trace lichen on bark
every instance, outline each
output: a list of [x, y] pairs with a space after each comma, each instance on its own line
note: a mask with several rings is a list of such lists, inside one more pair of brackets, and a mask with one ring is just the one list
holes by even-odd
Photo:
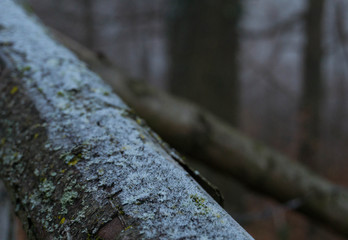
[[159, 143], [153, 137], [149, 129], [144, 127], [142, 122], [128, 116], [130, 110], [117, 95], [69, 51], [49, 37], [45, 29], [10, 0], [1, 0], [0, 5], [0, 39], [4, 43], [0, 49], [0, 58], [7, 66], [9, 73], [0, 82], [0, 139], [5, 139], [1, 142], [0, 163], [1, 167], [0, 174], [10, 191], [18, 213], [24, 222], [30, 238], [35, 239], [91, 239], [99, 237], [106, 239], [126, 238], [159, 239], [205, 238], [218, 239], [250, 239], [252, 238], [194, 181]]

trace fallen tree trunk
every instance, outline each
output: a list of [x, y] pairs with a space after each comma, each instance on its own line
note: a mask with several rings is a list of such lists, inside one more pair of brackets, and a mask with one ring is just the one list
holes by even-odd
[[116, 94], [70, 52], [49, 38], [42, 27], [10, 0], [1, 0], [0, 5], [0, 67], [1, 71], [0, 90], [0, 175], [6, 185], [30, 239], [183, 239], [201, 237], [211, 239], [252, 239], [182, 168], [173, 158], [171, 153], [159, 143], [154, 134], [132, 112]]
[[110, 62], [106, 59], [100, 57], [73, 41], [60, 34], [56, 33], [58, 39], [71, 49], [82, 59], [89, 64], [90, 68], [99, 73], [130, 106], [143, 118], [147, 121], [149, 125], [167, 141], [181, 151], [196, 159], [200, 159], [214, 167], [239, 179], [242, 183], [246, 184], [255, 190], [268, 195], [282, 202], [296, 202], [296, 208], [316, 221], [320, 221], [340, 233], [348, 236], [348, 190], [331, 183], [307, 169], [302, 165], [290, 159], [282, 154], [248, 138], [238, 131], [218, 119], [206, 111], [191, 103], [174, 97], [143, 82], [129, 78]]

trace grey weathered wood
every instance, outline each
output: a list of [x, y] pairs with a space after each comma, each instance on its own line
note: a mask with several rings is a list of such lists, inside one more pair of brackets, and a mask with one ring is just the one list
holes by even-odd
[[10, 0], [0, 0], [0, 64], [8, 70], [2, 72], [0, 84], [0, 175], [9, 190], [17, 212], [24, 223], [30, 239], [93, 239], [98, 237], [104, 239], [253, 239], [250, 235], [235, 222], [172, 158], [170, 152], [163, 148], [157, 138], [143, 123], [99, 77], [90, 71], [73, 54], [50, 38], [43, 27]]

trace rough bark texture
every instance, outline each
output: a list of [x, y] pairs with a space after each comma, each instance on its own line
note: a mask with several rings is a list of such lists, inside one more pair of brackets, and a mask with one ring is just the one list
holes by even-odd
[[157, 137], [144, 124], [105, 84], [70, 52], [49, 38], [43, 28], [10, 0], [0, 0], [0, 64], [8, 69], [7, 73], [2, 72], [2, 78], [0, 82], [0, 175], [8, 188], [17, 212], [24, 224], [30, 239], [194, 239], [198, 238], [219, 239], [252, 239], [179, 165]]
[[302, 165], [271, 149], [260, 143], [253, 141], [236, 130], [193, 104], [173, 97], [150, 86], [143, 82], [130, 79], [105, 59], [100, 59], [94, 54], [72, 41], [62, 36], [58, 38], [76, 53], [82, 59], [88, 63], [90, 67], [101, 75], [105, 81], [109, 82], [123, 99], [145, 119], [153, 129], [178, 149], [197, 159], [201, 159], [224, 172], [232, 175], [259, 192], [265, 193], [281, 201], [295, 201], [298, 209], [313, 219], [324, 223], [331, 228], [343, 234], [348, 236], [348, 191], [344, 188], [338, 186], [331, 183], [308, 170]]

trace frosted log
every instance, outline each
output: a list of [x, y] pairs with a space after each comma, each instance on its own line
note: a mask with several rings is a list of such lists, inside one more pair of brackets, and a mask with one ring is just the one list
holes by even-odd
[[10, 0], [0, 0], [0, 60], [1, 66], [0, 95], [0, 175], [9, 190], [17, 213], [21, 218], [30, 239], [203, 239], [252, 239], [181, 167], [153, 133], [96, 74], [90, 71], [68, 50], [50, 38], [44, 28], [32, 17], [27, 16], [23, 10]]
[[234, 177], [254, 190], [260, 192], [280, 201], [287, 208], [301, 212], [316, 222], [323, 223], [332, 230], [348, 237], [348, 193], [347, 188], [335, 184], [320, 176], [293, 159], [267, 146], [248, 137], [238, 130], [233, 128], [207, 111], [192, 103], [166, 93], [149, 85], [144, 81], [134, 80], [125, 74], [107, 59], [103, 58], [78, 44], [60, 33], [56, 32], [55, 36], [89, 65], [89, 67], [101, 75], [130, 106], [157, 132], [167, 141], [180, 151], [193, 158], [202, 161], [221, 172]]

